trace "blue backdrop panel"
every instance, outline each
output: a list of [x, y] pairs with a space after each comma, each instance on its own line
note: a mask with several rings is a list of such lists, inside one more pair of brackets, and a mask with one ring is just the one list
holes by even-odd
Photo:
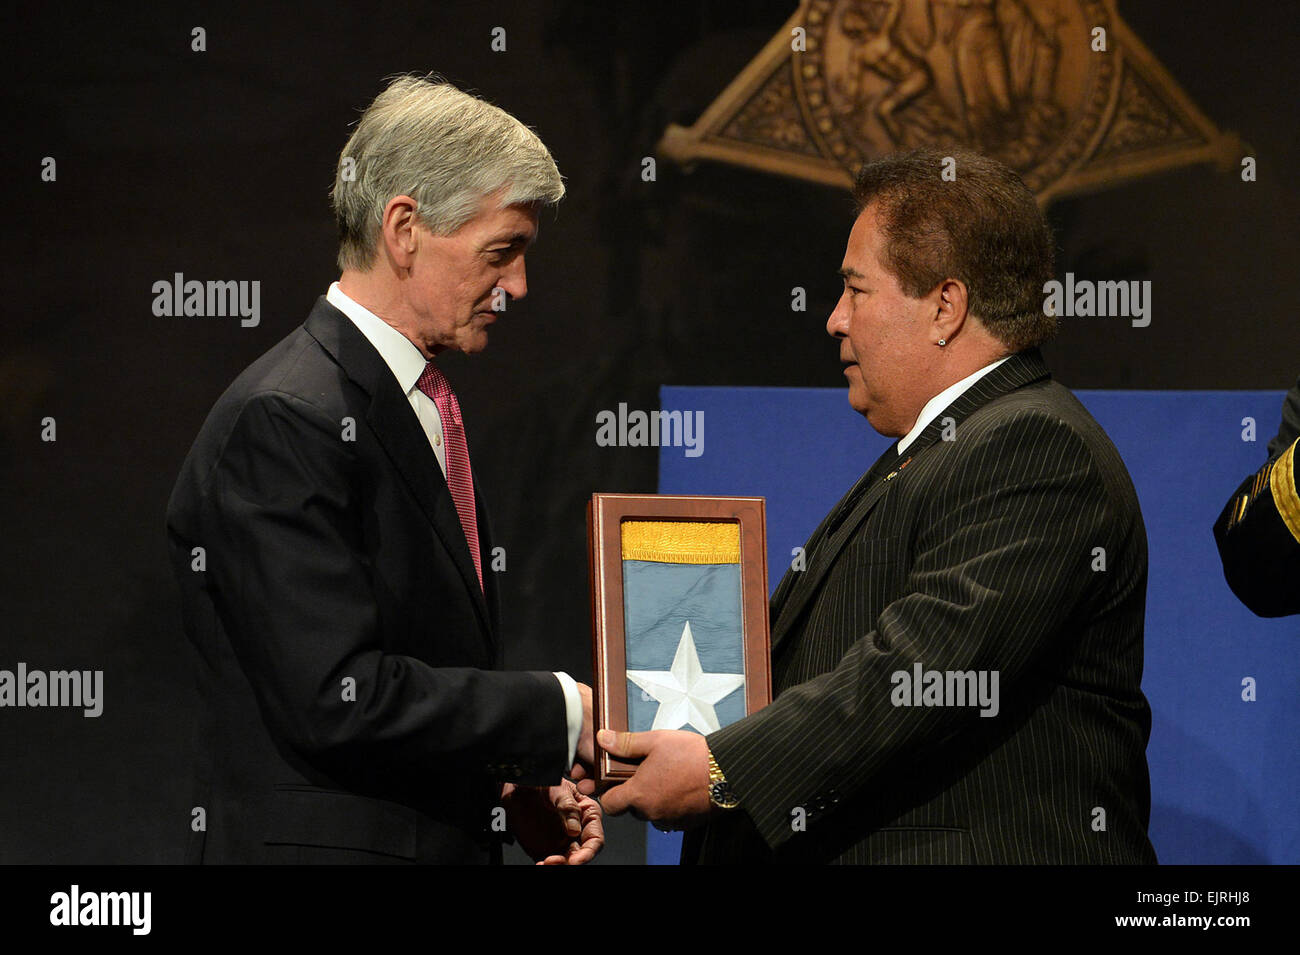
[[[1162, 864], [1300, 863], [1300, 617], [1262, 621], [1238, 603], [1225, 584], [1211, 529], [1222, 505], [1241, 480], [1265, 462], [1267, 441], [1277, 431], [1281, 392], [1080, 392], [1076, 393], [1113, 439], [1134, 479], [1149, 535], [1150, 563], [1143, 686], [1154, 713], [1148, 755], [1152, 786], [1151, 837]], [[704, 453], [688, 458], [682, 448], [661, 448], [659, 492], [764, 496], [767, 500], [769, 587], [774, 590], [792, 557], [827, 511], [890, 444], [847, 406], [844, 389], [664, 388], [660, 391], [663, 410], [704, 411]], [[650, 863], [676, 863], [681, 837], [650, 829], [647, 854]], [[1243, 702], [1243, 679], [1256, 681], [1256, 702]], [[1245, 418], [1256, 421], [1255, 441], [1243, 440]]]

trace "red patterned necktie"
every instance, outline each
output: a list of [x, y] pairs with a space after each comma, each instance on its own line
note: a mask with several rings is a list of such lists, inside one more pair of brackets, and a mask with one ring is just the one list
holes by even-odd
[[433, 361], [428, 361], [425, 370], [417, 382], [417, 387], [434, 402], [440, 415], [445, 443], [445, 455], [447, 483], [463, 528], [480, 585], [482, 590], [482, 574], [474, 491], [469, 458], [460, 407], [449, 382]]

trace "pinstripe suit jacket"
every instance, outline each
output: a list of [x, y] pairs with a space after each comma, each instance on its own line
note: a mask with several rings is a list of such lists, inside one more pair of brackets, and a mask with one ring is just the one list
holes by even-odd
[[[1067, 389], [1052, 381], [1037, 349], [1015, 355], [974, 384], [934, 420], [900, 458], [894, 448], [845, 497], [809, 539], [807, 570], [787, 573], [771, 602], [774, 700], [770, 706], [709, 736], [708, 742], [743, 809], [711, 816], [707, 826], [687, 834], [682, 859], [701, 862], [1150, 863], [1156, 859], [1147, 835], [1150, 802], [1146, 750], [1151, 710], [1140, 689], [1147, 558], [1145, 529], [1131, 479], [1110, 439]], [[894, 675], [919, 665], [926, 671], [998, 671], [997, 716], [981, 716], [978, 706], [901, 706]]]

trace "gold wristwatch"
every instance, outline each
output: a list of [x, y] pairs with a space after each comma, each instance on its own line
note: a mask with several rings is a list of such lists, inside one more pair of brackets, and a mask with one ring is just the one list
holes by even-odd
[[717, 807], [726, 810], [738, 808], [739, 800], [728, 784], [724, 775], [713, 754], [709, 750], [709, 797], [712, 804]]

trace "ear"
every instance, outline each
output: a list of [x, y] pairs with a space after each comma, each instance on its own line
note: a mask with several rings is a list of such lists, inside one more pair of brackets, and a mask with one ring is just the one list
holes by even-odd
[[936, 344], [940, 339], [951, 343], [963, 328], [969, 314], [968, 305], [968, 290], [963, 281], [949, 278], [940, 283], [931, 294], [934, 308], [934, 317], [932, 322], [931, 335]]
[[419, 242], [419, 237], [415, 228], [417, 224], [415, 214], [417, 203], [412, 197], [405, 195], [394, 196], [386, 205], [381, 221], [380, 237], [382, 244], [394, 266], [401, 269], [409, 269], [413, 263], [415, 252]]

